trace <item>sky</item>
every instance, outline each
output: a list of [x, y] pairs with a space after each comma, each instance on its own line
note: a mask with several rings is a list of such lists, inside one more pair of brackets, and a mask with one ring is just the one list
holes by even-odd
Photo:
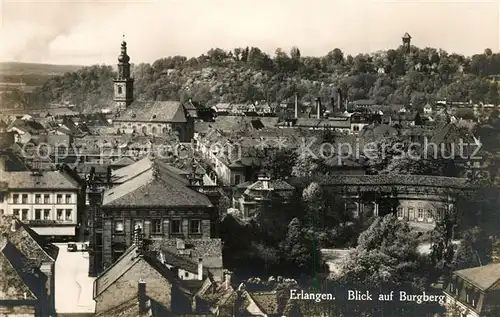
[[481, 1], [477, 0], [434, 1], [430, 0], [405, 1], [401, 0], [134, 0], [62, 0], [56, 1], [34, 0], [0, 0], [0, 61], [27, 62], [80, 65], [103, 64], [116, 64], [123, 33], [128, 44], [128, 51], [133, 63], [147, 62], [151, 63], [159, 58], [175, 55], [198, 56], [216, 46], [228, 50], [236, 47], [257, 46], [272, 55], [277, 47], [287, 51], [294, 46], [300, 47], [302, 55], [321, 56], [338, 47], [348, 54], [366, 53], [397, 47], [401, 42], [401, 38], [406, 31], [412, 36], [412, 44], [421, 47], [435, 47], [466, 55], [482, 53], [486, 47], [496, 52], [500, 50], [500, 0]]

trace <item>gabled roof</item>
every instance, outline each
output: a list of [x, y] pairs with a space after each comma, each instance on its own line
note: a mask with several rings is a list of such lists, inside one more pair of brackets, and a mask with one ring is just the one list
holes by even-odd
[[112, 206], [160, 206], [164, 207], [171, 206], [184, 206], [213, 207], [209, 200], [206, 196], [187, 187], [173, 177], [161, 177], [156, 170], [152, 167], [141, 174], [121, 184], [106, 191], [103, 198], [103, 205]]
[[186, 111], [183, 105], [177, 101], [157, 101], [147, 102], [135, 101], [122, 113], [115, 117], [114, 121], [131, 121], [154, 122], [165, 122], [182, 123], [186, 122]]
[[94, 299], [100, 295], [115, 282], [124, 275], [140, 261], [145, 261], [151, 268], [159, 273], [163, 277], [168, 280], [173, 284], [177, 284], [182, 291], [186, 292], [173, 272], [159, 261], [156, 257], [154, 253], [145, 252], [141, 252], [136, 245], [132, 245], [126, 250], [124, 254], [102, 273], [94, 282], [94, 292], [93, 297]]
[[50, 171], [42, 172], [39, 174], [34, 174], [29, 171], [22, 171], [20, 172], [8, 172], [3, 174], [0, 180], [8, 183], [10, 189], [44, 189], [42, 190], [50, 189], [79, 190], [79, 184], [67, 174], [59, 171]]
[[[35, 260], [40, 264], [43, 262], [54, 262], [58, 254], [58, 248], [52, 244], [48, 243], [28, 226], [15, 218], [11, 216], [0, 216], [0, 234], [6, 235], [9, 242], [13, 244], [17, 249], [31, 259]], [[13, 223], [15, 225], [16, 231], [11, 231]]]
[[128, 157], [123, 157], [115, 161], [110, 164], [112, 166], [128, 166], [135, 163], [135, 162], [132, 158]]
[[500, 289], [499, 285], [500, 279], [500, 264], [498, 263], [477, 267], [456, 271], [455, 270], [454, 274], [462, 278], [477, 287], [483, 291], [491, 291]]
[[3, 236], [4, 244], [3, 248], [0, 240], [0, 300], [33, 300], [38, 298], [41, 294], [41, 281], [38, 276], [34, 275], [37, 268], [30, 260]]
[[188, 254], [184, 255], [179, 254], [179, 250], [177, 248], [177, 241], [174, 239], [168, 239], [158, 242], [158, 248], [171, 253], [194, 259], [202, 258], [204, 267], [210, 271], [210, 269], [219, 269], [223, 268], [222, 255], [222, 243], [221, 239], [210, 238], [210, 239], [184, 239], [185, 248], [181, 251]]
[[[194, 262], [191, 258], [184, 257], [170, 251], [166, 250], [161, 251], [162, 257], [162, 262], [163, 262], [177, 268], [179, 268], [192, 273], [197, 274], [198, 272], [198, 264]], [[203, 270], [203, 275], [206, 277], [210, 275], [209, 271], [204, 267]]]

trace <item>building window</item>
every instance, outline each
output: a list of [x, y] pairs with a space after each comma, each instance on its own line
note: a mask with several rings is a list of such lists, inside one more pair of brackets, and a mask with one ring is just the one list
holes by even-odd
[[13, 214], [16, 218], [20, 219], [20, 209], [13, 209]]
[[413, 207], [409, 207], [408, 210], [408, 217], [410, 221], [414, 220], [415, 216], [414, 209]]
[[122, 220], [116, 220], [115, 223], [114, 229], [115, 233], [123, 233], [124, 231], [124, 224]]
[[57, 221], [63, 221], [63, 210], [61, 209], [57, 209], [56, 213], [57, 215]]
[[40, 209], [35, 209], [35, 220], [41, 220], [41, 216], [42, 210]]
[[13, 204], [19, 204], [19, 194], [13, 194]]
[[118, 92], [118, 94], [122, 94], [123, 90], [122, 91], [122, 86], [118, 86], [117, 88]]
[[45, 209], [44, 212], [44, 218], [42, 219], [46, 220], [50, 220], [50, 211], [52, 210], [48, 209]]
[[28, 220], [28, 214], [29, 210], [27, 209], [23, 209], [22, 212], [22, 220]]
[[443, 220], [445, 215], [445, 208], [439, 208], [438, 211], [437, 216], [438, 220]]
[[419, 208], [418, 211], [418, 218], [419, 220], [423, 220], [424, 216], [424, 209]]
[[44, 204], [50, 204], [50, 196], [49, 194], [45, 194], [44, 197]]
[[71, 194], [67, 194], [66, 196], [65, 194], [65, 204], [71, 204]]
[[397, 217], [401, 219], [404, 217], [403, 207], [398, 207], [397, 210]]
[[57, 204], [61, 204], [63, 203], [62, 200], [62, 196], [61, 194], [57, 194], [56, 199]]
[[185, 272], [184, 274], [185, 278], [188, 278], [189, 276], [189, 272]]
[[65, 216], [65, 220], [67, 221], [71, 221], [72, 219], [72, 209], [66, 209]]
[[201, 221], [199, 220], [190, 220], [189, 225], [189, 233], [196, 234], [202, 233], [201, 232]]
[[158, 219], [153, 219], [152, 222], [152, 233], [155, 234], [161, 234], [162, 230], [162, 220]]
[[28, 195], [26, 194], [22, 194], [22, 204], [27, 204], [28, 202]]
[[35, 204], [41, 204], [41, 196], [40, 194], [36, 194], [35, 197]]
[[237, 175], [239, 174], [235, 175], [234, 176], [234, 185], [239, 185], [241, 182], [241, 175]]
[[428, 222], [432, 222], [434, 217], [434, 215], [433, 210], [427, 210], [427, 218]]
[[141, 220], [134, 220], [134, 222], [133, 229], [140, 228], [142, 229], [143, 227], [143, 221]]
[[172, 220], [171, 222], [171, 226], [170, 230], [172, 234], [181, 234], [182, 232], [182, 227], [181, 220]]

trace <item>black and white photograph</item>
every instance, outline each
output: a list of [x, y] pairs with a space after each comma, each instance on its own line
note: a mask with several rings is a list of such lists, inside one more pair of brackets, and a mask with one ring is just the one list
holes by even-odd
[[0, 317], [500, 317], [500, 1], [429, 0], [0, 0]]

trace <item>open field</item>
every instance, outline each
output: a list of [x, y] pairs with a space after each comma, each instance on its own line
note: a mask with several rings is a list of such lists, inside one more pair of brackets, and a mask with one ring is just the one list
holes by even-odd
[[21, 89], [27, 92], [31, 91], [36, 87], [43, 84], [46, 81], [52, 76], [61, 75], [67, 72], [72, 72], [81, 68], [81, 66], [67, 65], [54, 65], [46, 64], [26, 63], [4, 62], [0, 62], [0, 90], [9, 90], [15, 88]]

